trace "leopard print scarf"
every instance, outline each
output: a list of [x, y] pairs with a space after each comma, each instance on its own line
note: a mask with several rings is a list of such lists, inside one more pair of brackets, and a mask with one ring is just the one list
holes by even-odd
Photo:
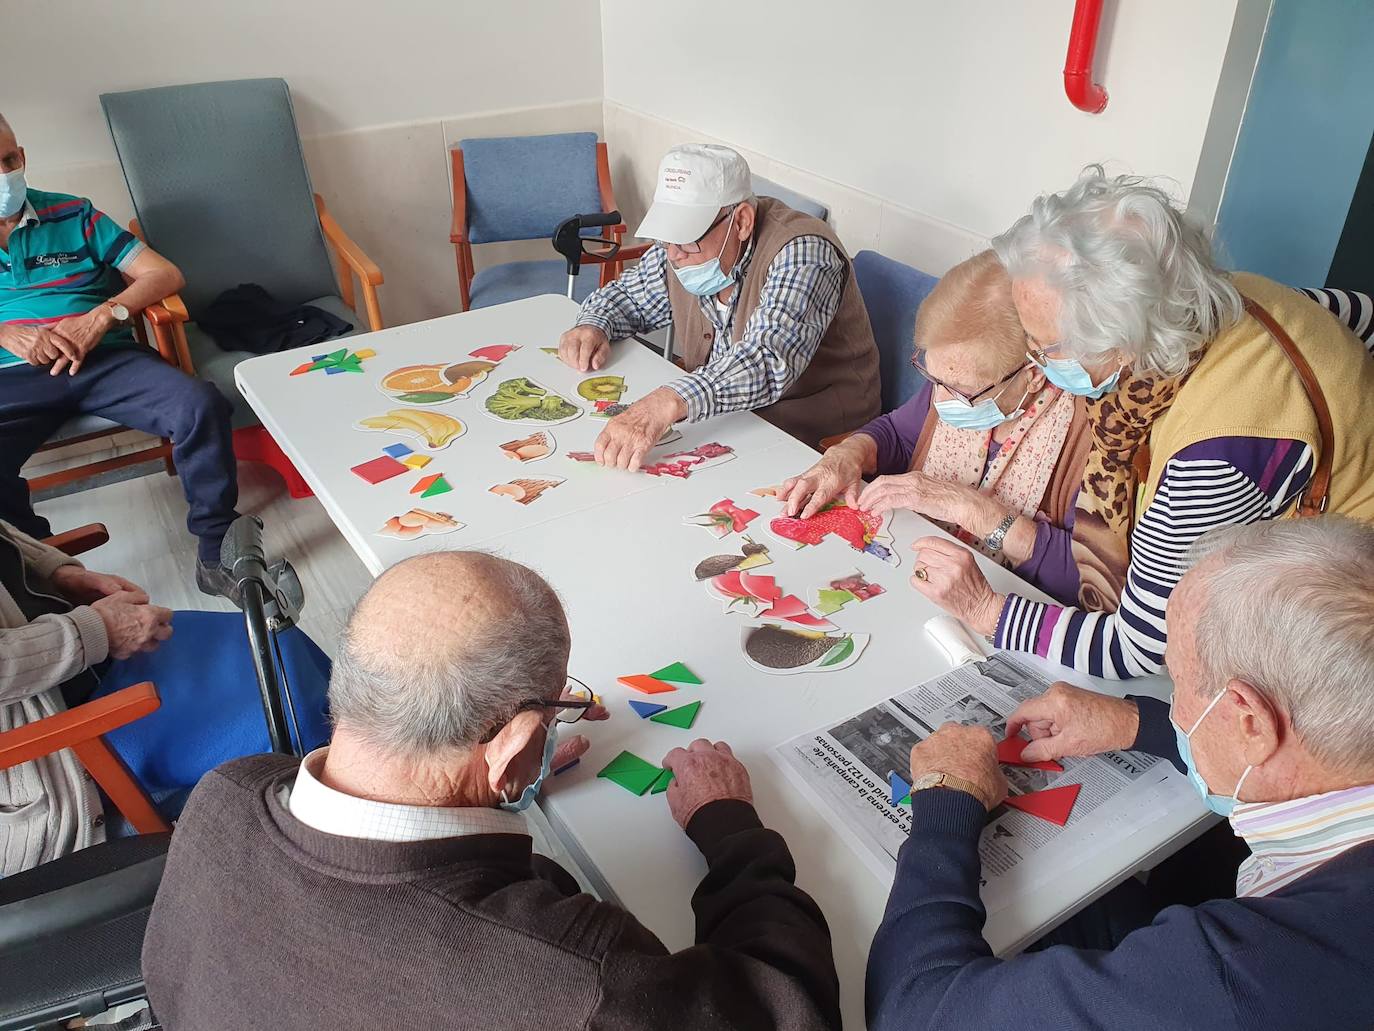
[[1141, 465], [1148, 466], [1148, 437], [1154, 422], [1168, 410], [1186, 378], [1152, 379], [1125, 373], [1117, 389], [1085, 404], [1091, 443], [1077, 500], [1071, 551], [1080, 576], [1079, 605], [1090, 611], [1115, 611], [1119, 603], [1129, 563], [1129, 537], [1135, 518], [1135, 505]]

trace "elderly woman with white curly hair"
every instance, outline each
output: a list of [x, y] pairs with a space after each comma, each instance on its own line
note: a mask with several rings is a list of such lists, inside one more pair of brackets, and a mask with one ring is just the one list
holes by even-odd
[[1067, 191], [1038, 197], [1030, 212], [992, 243], [1013, 281], [1013, 295], [1030, 355], [1051, 383], [1087, 399], [1091, 447], [1064, 550], [1079, 606], [1061, 606], [994, 592], [965, 548], [942, 538], [920, 538], [913, 586], [1007, 649], [1030, 651], [1093, 675], [1124, 679], [1164, 669], [1166, 602], [1185, 569], [1184, 556], [1197, 537], [1219, 527], [1331, 511], [1374, 520], [1374, 424], [1366, 407], [1374, 392], [1374, 362], [1354, 334], [1328, 311], [1299, 292], [1256, 275], [1226, 272], [1216, 264], [1206, 232], [1190, 224], [1165, 192], [1139, 177], [1109, 177], [1093, 165]]

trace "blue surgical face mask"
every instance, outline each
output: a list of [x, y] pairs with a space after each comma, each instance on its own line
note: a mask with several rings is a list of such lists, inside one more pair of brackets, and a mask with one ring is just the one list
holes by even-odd
[[1050, 383], [1069, 393], [1091, 399], [1096, 399], [1116, 389], [1121, 372], [1119, 368], [1099, 384], [1094, 384], [1091, 375], [1078, 360], [1070, 358], [1045, 358], [1036, 361]]
[[1252, 769], [1253, 765], [1247, 766], [1229, 797], [1213, 794], [1198, 770], [1192, 753], [1190, 738], [1201, 723], [1226, 693], [1222, 691], [1208, 705], [1201, 715], [1186, 734], [1174, 723], [1179, 754], [1187, 769], [1188, 778], [1208, 808], [1222, 817], [1230, 817], [1238, 800], [1238, 793]]
[[979, 431], [988, 431], [1004, 423], [1017, 419], [1024, 414], [1024, 404], [1027, 394], [1023, 396], [1016, 409], [1010, 413], [1003, 413], [994, 398], [986, 398], [970, 406], [957, 398], [935, 401], [934, 407], [939, 418], [952, 428]]
[[513, 802], [506, 799], [503, 789], [500, 807], [505, 810], [513, 812], [523, 812], [532, 805], [545, 779], [549, 775], [555, 750], [558, 731], [558, 720], [553, 720], [546, 728], [546, 741], [539, 774], [522, 792], [520, 796]]
[[720, 260], [725, 248], [728, 244], [733, 223], [733, 211], [727, 225], [727, 232], [719, 254], [714, 258], [701, 264], [682, 267], [670, 266], [683, 288], [695, 296], [701, 297], [712, 296], [723, 290], [734, 282], [734, 272], [727, 273], [722, 270]]
[[26, 201], [27, 187], [25, 176], [25, 169], [22, 167], [13, 171], [5, 173], [0, 173], [0, 218], [8, 218], [20, 211]]

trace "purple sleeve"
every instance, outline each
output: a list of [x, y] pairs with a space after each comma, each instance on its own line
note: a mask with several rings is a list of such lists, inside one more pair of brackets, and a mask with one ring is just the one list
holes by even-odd
[[918, 393], [897, 409], [876, 418], [857, 431], [871, 437], [877, 445], [877, 475], [896, 475], [909, 471], [912, 455], [930, 407], [932, 387], [928, 381]]
[[1080, 584], [1079, 572], [1072, 554], [1072, 532], [1076, 509], [1071, 505], [1066, 515], [1066, 526], [1056, 526], [1042, 513], [1036, 513], [1036, 538], [1030, 558], [1013, 569], [1017, 574], [1062, 604], [1073, 605], [1077, 601]]

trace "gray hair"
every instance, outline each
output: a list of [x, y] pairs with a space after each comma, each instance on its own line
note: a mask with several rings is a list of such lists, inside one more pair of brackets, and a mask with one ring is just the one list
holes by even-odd
[[507, 601], [508, 619], [486, 619], [462, 628], [460, 646], [441, 639], [451, 628], [434, 625], [435, 647], [420, 654], [398, 656], [365, 647], [357, 628], [363, 600], [354, 610], [345, 629], [330, 678], [328, 697], [334, 725], [346, 723], [350, 730], [384, 753], [422, 757], [471, 747], [510, 720], [524, 701], [555, 697], [564, 686], [570, 642], [568, 626], [557, 593], [537, 574], [521, 564], [494, 558], [483, 574], [486, 588]]
[[1108, 178], [1100, 165], [1089, 165], [1070, 189], [1036, 198], [1030, 211], [991, 244], [1013, 279], [1043, 278], [1061, 297], [1060, 345], [1077, 358], [1092, 358], [1116, 351], [1140, 373], [1173, 376], [1183, 373], [1202, 346], [1243, 316], [1242, 300], [1229, 275], [1216, 265], [1207, 233], [1187, 219], [1164, 190], [1144, 178], [1127, 176]]
[[1203, 607], [1194, 627], [1199, 658], [1210, 683], [1204, 694], [1214, 698], [1232, 677], [1248, 683], [1288, 714], [1298, 738], [1312, 755], [1333, 770], [1359, 774], [1374, 768], [1374, 656], [1374, 526], [1341, 516], [1276, 520], [1208, 532], [1194, 546], [1193, 559], [1216, 558], [1202, 574]]

